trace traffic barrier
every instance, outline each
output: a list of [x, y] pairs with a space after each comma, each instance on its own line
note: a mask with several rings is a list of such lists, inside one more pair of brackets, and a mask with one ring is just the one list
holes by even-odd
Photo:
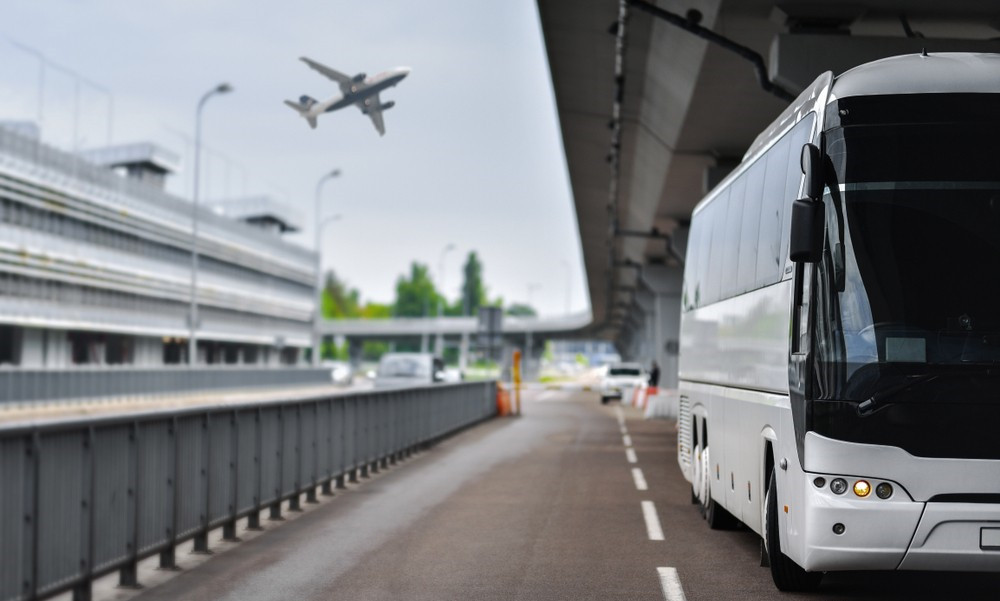
[[178, 544], [193, 539], [197, 550], [207, 550], [208, 531], [221, 527], [225, 538], [235, 537], [237, 519], [246, 517], [251, 528], [259, 525], [260, 511], [270, 509], [272, 517], [279, 517], [284, 500], [297, 509], [302, 493], [311, 501], [320, 487], [325, 495], [349, 479], [372, 472], [435, 440], [497, 414], [495, 382], [475, 382], [310, 397], [293, 401], [166, 410], [33, 424], [0, 426], [0, 601], [30, 601], [72, 591], [75, 599], [89, 599], [93, 579], [118, 570], [122, 585], [136, 585], [137, 561], [159, 554], [161, 567], [173, 567]]

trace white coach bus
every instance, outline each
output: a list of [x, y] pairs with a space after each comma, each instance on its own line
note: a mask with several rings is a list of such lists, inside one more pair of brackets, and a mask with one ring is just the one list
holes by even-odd
[[818, 587], [823, 572], [842, 570], [933, 570], [1000, 571], [1000, 55], [946, 53], [895, 57], [862, 65], [837, 77], [822, 75], [753, 144], [740, 166], [707, 196], [694, 210], [685, 269], [681, 326], [679, 463], [712, 529], [741, 522], [762, 537], [762, 562], [769, 562], [775, 585], [785, 591]]

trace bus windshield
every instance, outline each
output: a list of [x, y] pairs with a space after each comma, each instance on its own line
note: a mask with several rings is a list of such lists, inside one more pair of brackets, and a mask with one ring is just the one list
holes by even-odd
[[826, 133], [826, 151], [836, 175], [836, 190], [826, 189], [828, 236], [826, 258], [817, 266], [814, 350], [817, 357], [819, 398], [864, 403], [868, 409], [899, 402], [996, 402], [1000, 392], [1000, 282], [1000, 103], [997, 95], [949, 95], [974, 97], [950, 106], [957, 98], [940, 105], [942, 95], [913, 95], [909, 97], [867, 97], [842, 99], [830, 107], [836, 122]]

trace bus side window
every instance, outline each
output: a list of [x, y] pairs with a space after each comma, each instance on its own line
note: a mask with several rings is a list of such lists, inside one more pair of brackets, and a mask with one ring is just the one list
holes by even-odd
[[786, 176], [789, 166], [790, 136], [786, 135], [767, 152], [762, 206], [760, 216], [758, 255], [756, 270], [756, 287], [763, 287], [781, 280], [784, 261], [781, 254], [783, 234], [782, 230], [786, 180]]
[[740, 241], [737, 287], [739, 293], [747, 292], [755, 289], [757, 256], [759, 251], [759, 229], [764, 182], [765, 166], [764, 161], [758, 160], [748, 171], [745, 176], [746, 182], [746, 189], [743, 202], [743, 220]]
[[702, 304], [709, 304], [719, 301], [722, 297], [723, 265], [726, 248], [725, 239], [725, 227], [728, 204], [729, 190], [725, 189], [706, 206], [705, 217], [709, 231], [705, 232], [711, 236], [709, 259], [707, 266], [706, 279], [706, 285], [703, 291]]

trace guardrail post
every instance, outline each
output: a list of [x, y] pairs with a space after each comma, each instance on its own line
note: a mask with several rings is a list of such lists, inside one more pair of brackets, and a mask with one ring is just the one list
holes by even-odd
[[283, 488], [284, 477], [283, 460], [284, 438], [284, 406], [279, 406], [277, 412], [278, 423], [277, 432], [278, 439], [276, 447], [277, 449], [276, 453], [278, 476], [277, 481], [278, 485], [276, 493], [277, 499], [270, 505], [269, 520], [274, 521], [283, 521], [284, 519], [281, 514], [281, 505], [282, 501], [281, 492]]
[[137, 422], [132, 422], [129, 427], [129, 469], [127, 494], [128, 520], [130, 531], [127, 535], [126, 549], [129, 557], [126, 564], [119, 571], [119, 588], [139, 589], [143, 587], [138, 583], [137, 569], [138, 555], [139, 509], [140, 505], [138, 481], [138, 434], [139, 430]]
[[81, 522], [87, 526], [83, 529], [85, 533], [81, 538], [81, 557], [79, 563], [83, 578], [71, 588], [73, 601], [90, 601], [92, 597], [94, 543], [93, 540], [94, 518], [93, 501], [94, 473], [96, 469], [94, 459], [94, 427], [89, 427], [84, 435], [82, 448], [83, 460], [83, 477], [80, 506], [81, 512]]
[[228, 505], [229, 519], [223, 525], [223, 540], [229, 542], [240, 542], [240, 538], [236, 536], [237, 520], [237, 509], [239, 501], [239, 470], [240, 462], [239, 445], [240, 435], [238, 413], [234, 410], [230, 415], [230, 460], [229, 464], [230, 478], [229, 501]]
[[171, 506], [171, 524], [167, 527], [166, 534], [169, 539], [168, 547], [159, 553], [159, 565], [160, 569], [178, 570], [176, 563], [176, 545], [179, 502], [178, 472], [179, 466], [179, 446], [177, 442], [177, 417], [172, 417], [168, 429], [169, 448], [168, 453], [171, 463], [167, 470], [171, 475], [167, 481], [167, 485], [171, 490], [172, 501]]
[[261, 410], [259, 407], [254, 411], [255, 427], [255, 445], [253, 461], [254, 461], [255, 481], [255, 493], [253, 499], [253, 509], [249, 515], [247, 521], [247, 530], [261, 530], [260, 521], [260, 517], [262, 493], [262, 439]]
[[201, 422], [201, 434], [202, 464], [199, 474], [201, 482], [201, 490], [204, 498], [201, 506], [203, 512], [200, 516], [200, 531], [194, 535], [192, 554], [209, 555], [213, 553], [209, 548], [208, 542], [211, 502], [209, 469], [211, 464], [211, 438], [209, 424], [210, 414], [206, 412], [203, 416]]
[[333, 486], [335, 466], [334, 465], [334, 443], [333, 439], [334, 423], [334, 402], [331, 397], [325, 400], [328, 406], [327, 415], [328, 418], [326, 426], [326, 440], [327, 462], [328, 469], [322, 484], [321, 494], [325, 496], [333, 496]]
[[295, 407], [296, 431], [296, 437], [294, 449], [295, 455], [295, 478], [293, 484], [293, 493], [289, 500], [289, 511], [301, 512], [300, 498], [302, 489], [301, 481], [302, 463], [303, 456], [302, 449], [302, 417], [301, 412], [302, 404], [298, 403]]

